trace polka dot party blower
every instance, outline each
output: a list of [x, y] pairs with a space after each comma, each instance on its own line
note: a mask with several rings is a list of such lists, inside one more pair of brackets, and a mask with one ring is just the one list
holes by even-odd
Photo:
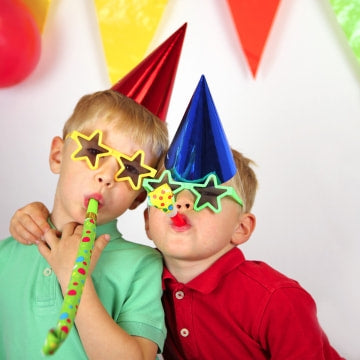
[[44, 355], [51, 355], [56, 351], [65, 340], [73, 325], [83, 290], [90, 263], [91, 256], [96, 236], [96, 224], [98, 208], [98, 201], [94, 199], [90, 199], [87, 209], [86, 217], [83, 226], [82, 236], [77, 255], [74, 267], [72, 272], [70, 281], [62, 305], [58, 322], [55, 328], [53, 328], [49, 331], [42, 350]]
[[170, 187], [167, 183], [165, 183], [149, 193], [148, 196], [148, 200], [151, 205], [161, 210], [167, 214], [170, 218], [174, 225], [179, 226], [186, 225], [186, 222], [174, 207], [174, 196]]

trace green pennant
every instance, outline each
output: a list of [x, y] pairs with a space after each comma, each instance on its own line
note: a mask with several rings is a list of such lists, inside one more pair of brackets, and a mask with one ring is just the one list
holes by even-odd
[[360, 0], [330, 0], [330, 4], [331, 4], [336, 15], [337, 19], [339, 23], [342, 27], [347, 39], [350, 46], [355, 54], [356, 58], [360, 61]]

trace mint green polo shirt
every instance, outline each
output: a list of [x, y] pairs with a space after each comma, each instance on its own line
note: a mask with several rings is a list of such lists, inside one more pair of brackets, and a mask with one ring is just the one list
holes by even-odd
[[[36, 246], [24, 246], [10, 237], [0, 242], [0, 359], [13, 360], [37, 360], [43, 358], [41, 350], [49, 330], [56, 326], [60, 313], [63, 297], [56, 277], [50, 266], [38, 251]], [[92, 277], [97, 293], [106, 310], [119, 326], [130, 334], [150, 339], [162, 350], [166, 334], [163, 309], [161, 302], [162, 288], [161, 290], [162, 259], [160, 253], [153, 248], [124, 240], [117, 229], [117, 220], [97, 227], [97, 236], [107, 233], [111, 235], [111, 240], [103, 252], [93, 272]], [[67, 338], [54, 355], [49, 356], [49, 359], [78, 360], [87, 358], [76, 329], [73, 326]]]

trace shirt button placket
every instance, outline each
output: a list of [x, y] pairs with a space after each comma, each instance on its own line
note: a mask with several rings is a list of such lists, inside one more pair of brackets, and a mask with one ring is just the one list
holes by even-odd
[[177, 288], [173, 293], [177, 315], [178, 324], [179, 328], [178, 329], [180, 336], [184, 341], [183, 345], [184, 347], [185, 353], [192, 353], [193, 344], [192, 343], [193, 339], [189, 338], [190, 333], [191, 329], [192, 320], [191, 309], [191, 303], [189, 303], [191, 297], [187, 294], [183, 288]]
[[[185, 296], [185, 295], [184, 291], [180, 290], [176, 290], [175, 293], [175, 299], [179, 300], [183, 300]], [[189, 329], [188, 329], [185, 327], [180, 329], [180, 335], [184, 338], [188, 337], [190, 333]], [[181, 307], [183, 306], [181, 305], [186, 305], [182, 303], [183, 304], [177, 305]], [[184, 309], [186, 310], [186, 306]]]
[[189, 334], [189, 330], [186, 328], [182, 328], [180, 331], [180, 335], [183, 337], [187, 337]]
[[185, 297], [183, 296], [185, 296], [183, 291], [179, 290], [180, 291], [176, 291], [175, 294], [176, 299], [181, 300]]
[[52, 269], [48, 267], [43, 270], [43, 275], [47, 277], [51, 275], [52, 273]]

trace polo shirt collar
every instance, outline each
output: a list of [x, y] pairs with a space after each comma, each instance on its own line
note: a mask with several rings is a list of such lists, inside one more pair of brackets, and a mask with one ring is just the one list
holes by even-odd
[[[119, 231], [117, 227], [117, 219], [115, 219], [103, 225], [98, 225], [96, 228], [96, 237], [98, 237], [101, 235], [105, 234], [109, 234], [110, 236], [110, 242], [113, 238], [117, 238], [119, 235]], [[48, 218], [48, 222], [51, 227], [51, 228], [56, 229], [54, 225], [51, 221], [50, 216]], [[122, 237], [122, 235], [120, 232], [120, 236]]]
[[[96, 237], [97, 237], [104, 234], [109, 234], [110, 236], [110, 241], [114, 238], [119, 237], [119, 231], [117, 227], [117, 219], [114, 220], [109, 222], [105, 224], [97, 226], [96, 231]], [[120, 232], [120, 234], [122, 238], [122, 234]]]
[[[235, 247], [220, 258], [209, 268], [195, 278], [189, 282], [183, 285], [188, 288], [201, 292], [205, 294], [210, 293], [217, 287], [219, 283], [224, 277], [228, 273], [232, 271], [242, 263], [245, 261], [244, 255], [239, 248]], [[167, 288], [171, 290], [179, 286], [180, 284], [169, 271], [166, 267], [164, 267], [163, 274], [163, 291]]]

